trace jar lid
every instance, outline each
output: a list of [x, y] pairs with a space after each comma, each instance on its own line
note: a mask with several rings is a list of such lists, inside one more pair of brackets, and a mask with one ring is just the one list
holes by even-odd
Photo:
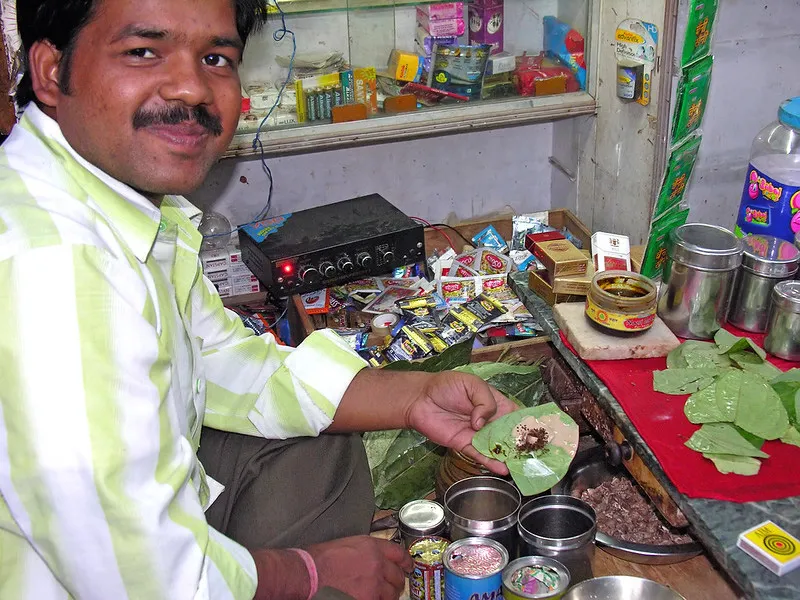
[[798, 96], [784, 101], [779, 108], [778, 115], [780, 122], [793, 128], [800, 129], [800, 96]]
[[423, 500], [416, 500], [406, 503], [400, 510], [398, 514], [398, 518], [402, 527], [409, 530], [425, 532], [433, 530], [443, 523], [445, 518], [443, 506], [434, 501], [422, 499]]
[[679, 262], [688, 266], [711, 271], [725, 271], [738, 268], [742, 261], [743, 246], [741, 240], [728, 230], [722, 227], [700, 223], [689, 223], [673, 229], [670, 233], [668, 243], [668, 254], [674, 261]]
[[772, 301], [774, 306], [785, 311], [800, 313], [800, 280], [787, 280], [779, 283], [773, 288]]
[[742, 239], [744, 247], [742, 266], [753, 273], [768, 277], [783, 278], [790, 277], [797, 271], [800, 260], [800, 251], [792, 243], [780, 238], [767, 235], [749, 235]]

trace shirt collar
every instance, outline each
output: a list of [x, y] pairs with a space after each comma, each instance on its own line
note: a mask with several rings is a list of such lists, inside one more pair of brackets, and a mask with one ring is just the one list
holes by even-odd
[[[20, 125], [39, 138], [55, 155], [67, 172], [86, 193], [120, 236], [124, 239], [138, 260], [145, 262], [154, 244], [162, 217], [161, 210], [143, 195], [126, 184], [115, 179], [79, 155], [66, 140], [57, 122], [41, 111], [32, 101], [25, 109]], [[162, 205], [176, 209], [193, 231], [185, 231], [190, 238], [191, 245], [199, 247], [199, 234], [196, 230], [203, 213], [181, 196], [164, 196]]]

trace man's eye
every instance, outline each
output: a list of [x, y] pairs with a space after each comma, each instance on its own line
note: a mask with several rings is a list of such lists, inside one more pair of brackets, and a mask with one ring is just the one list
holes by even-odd
[[218, 54], [211, 54], [204, 57], [203, 61], [205, 65], [213, 67], [227, 67], [232, 65], [232, 61], [226, 57], [222, 55]]
[[135, 48], [127, 52], [128, 55], [133, 56], [139, 58], [154, 58], [155, 55], [154, 51], [148, 48]]

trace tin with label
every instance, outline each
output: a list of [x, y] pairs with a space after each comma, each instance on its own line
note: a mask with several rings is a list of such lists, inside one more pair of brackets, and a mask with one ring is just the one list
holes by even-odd
[[568, 571], [562, 563], [550, 558], [539, 556], [526, 556], [512, 561], [503, 572], [503, 600], [556, 600], [561, 598], [568, 588], [570, 583], [570, 576]]
[[411, 600], [445, 600], [445, 587], [443, 558], [449, 543], [446, 539], [439, 537], [424, 537], [412, 543], [408, 550], [412, 558], [414, 568], [409, 576], [409, 591]]
[[491, 600], [501, 600], [503, 591], [502, 573], [509, 560], [509, 554], [505, 547], [496, 540], [482, 537], [470, 537], [453, 542], [446, 550], [444, 556], [445, 584], [445, 600], [469, 600], [476, 598]]
[[[424, 537], [444, 537], [446, 528], [444, 509], [439, 503], [431, 500], [422, 499], [409, 502], [402, 507], [398, 513], [399, 529], [404, 546], [408, 548], [416, 541]], [[389, 313], [393, 317], [397, 319], [396, 315]], [[380, 314], [376, 319], [382, 316]], [[375, 330], [373, 323], [373, 331]]]

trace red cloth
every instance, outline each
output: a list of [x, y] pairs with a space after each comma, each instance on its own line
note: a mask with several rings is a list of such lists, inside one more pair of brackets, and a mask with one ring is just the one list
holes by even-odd
[[[683, 444], [700, 427], [689, 422], [682, 411], [688, 394], [680, 397], [653, 391], [653, 371], [666, 369], [666, 358], [609, 361], [584, 361], [605, 384], [622, 407], [639, 433], [653, 452], [667, 475], [679, 491], [689, 497], [741, 502], [771, 500], [800, 495], [800, 476], [796, 470], [800, 460], [800, 447], [767, 440], [762, 449], [771, 457], [762, 460], [759, 473], [754, 476], [724, 475], [717, 470], [712, 462]], [[750, 337], [763, 348], [763, 335], [752, 334], [728, 327], [735, 335]], [[785, 371], [800, 364], [770, 357], [770, 362]], [[561, 339], [574, 354], [574, 349], [561, 331]]]

